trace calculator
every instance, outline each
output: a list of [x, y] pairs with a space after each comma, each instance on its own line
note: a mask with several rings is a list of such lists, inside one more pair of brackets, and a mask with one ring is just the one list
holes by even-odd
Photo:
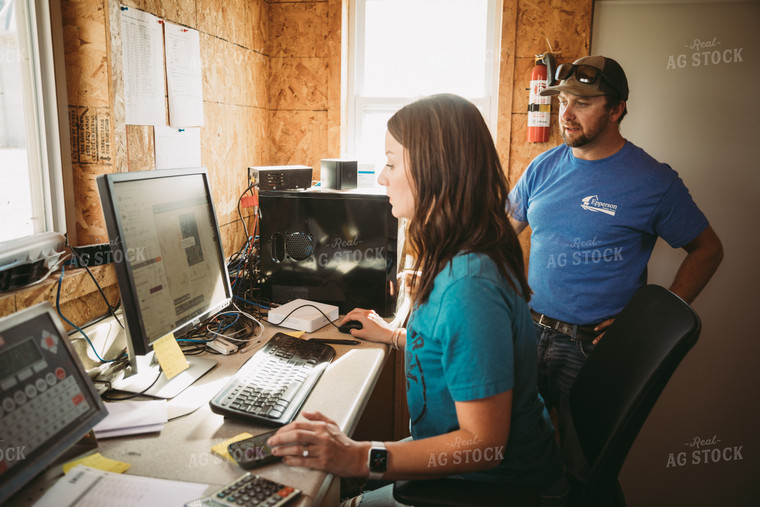
[[107, 415], [107, 411], [71, 344], [58, 316], [49, 303], [42, 303], [0, 319], [0, 443], [2, 454], [0, 458], [0, 505], [85, 435]]
[[262, 507], [278, 507], [283, 506], [299, 495], [301, 491], [293, 487], [255, 475], [249, 472], [214, 492], [201, 498], [185, 504], [185, 507], [223, 507], [227, 506]]

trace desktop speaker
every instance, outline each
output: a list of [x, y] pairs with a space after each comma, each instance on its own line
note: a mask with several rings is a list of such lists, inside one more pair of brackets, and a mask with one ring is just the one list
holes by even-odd
[[357, 161], [353, 160], [327, 159], [321, 159], [321, 187], [329, 189], [344, 190], [357, 189]]
[[271, 257], [274, 262], [280, 263], [289, 258], [296, 261], [303, 261], [309, 259], [312, 255], [314, 251], [313, 235], [303, 232], [287, 233], [277, 232], [271, 235], [270, 242], [271, 248]]

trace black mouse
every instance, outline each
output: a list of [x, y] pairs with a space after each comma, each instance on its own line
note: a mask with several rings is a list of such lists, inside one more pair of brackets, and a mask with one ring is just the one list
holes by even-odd
[[346, 333], [350, 334], [350, 329], [356, 329], [358, 330], [363, 329], [363, 324], [359, 321], [353, 320], [339, 326], [338, 329], [341, 333]]

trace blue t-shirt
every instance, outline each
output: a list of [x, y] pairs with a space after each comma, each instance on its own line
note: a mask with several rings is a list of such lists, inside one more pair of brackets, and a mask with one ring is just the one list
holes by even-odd
[[[543, 486], [554, 480], [562, 466], [553, 439], [553, 428], [537, 389], [537, 347], [527, 303], [510, 286], [487, 255], [470, 253], [457, 255], [437, 276], [428, 301], [413, 310], [408, 323], [405, 354], [408, 404], [411, 418], [412, 437], [419, 439], [443, 434], [459, 429], [454, 402], [476, 400], [513, 390], [513, 402], [510, 434], [502, 462], [498, 467], [482, 472], [467, 474], [467, 478], [488, 481], [516, 481]], [[462, 454], [458, 456], [462, 461], [476, 457]], [[458, 459], [455, 453], [450, 459]]]
[[634, 144], [627, 142], [621, 150], [606, 159], [588, 161], [574, 157], [571, 148], [563, 144], [538, 156], [530, 165], [510, 193], [510, 214], [517, 220], [528, 223], [532, 230], [528, 280], [534, 294], [530, 303], [534, 310], [560, 320], [576, 324], [597, 323], [618, 314], [636, 290], [646, 283], [646, 267], [658, 235], [675, 248], [680, 248], [696, 238], [708, 226], [708, 221], [696, 205], [678, 174], [666, 164], [660, 163]]

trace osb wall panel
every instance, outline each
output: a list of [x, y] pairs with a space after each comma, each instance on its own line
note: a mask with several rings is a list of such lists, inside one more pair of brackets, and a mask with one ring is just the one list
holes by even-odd
[[[502, 56], [499, 91], [500, 95], [497, 142], [497, 148], [511, 185], [517, 181], [533, 158], [544, 151], [561, 143], [557, 122], [556, 99], [552, 105], [552, 126], [549, 140], [545, 143], [527, 143], [527, 110], [529, 99], [530, 73], [534, 65], [535, 55], [548, 51], [548, 43], [556, 55], [558, 63], [571, 62], [578, 58], [589, 54], [593, 0], [520, 0], [516, 2], [505, 0], [502, 21]], [[530, 247], [530, 227], [520, 236], [526, 268]]]
[[[175, 3], [167, 7], [151, 1], [135, 2], [135, 6], [158, 16], [176, 16], [180, 22], [199, 30], [202, 66], [202, 86], [204, 101], [204, 125], [201, 129], [201, 163], [208, 168], [220, 229], [231, 227], [238, 218], [236, 202], [247, 185], [247, 166], [263, 164], [264, 158], [262, 143], [249, 137], [254, 132], [263, 132], [252, 127], [264, 117], [268, 102], [266, 87], [268, 70], [267, 57], [252, 49], [257, 38], [262, 40], [261, 20], [265, 2], [205, 0], [201, 2]], [[151, 169], [155, 167], [152, 127], [127, 126], [129, 171]], [[237, 250], [245, 239], [243, 234], [228, 234], [223, 231], [222, 237], [234, 243], [224, 243], [225, 252], [230, 253]], [[184, 6], [191, 12], [185, 13]]]
[[519, 127], [519, 131], [512, 130], [509, 160], [509, 173], [510, 181], [517, 180], [533, 157], [549, 148], [561, 144], [556, 119], [556, 99], [552, 103], [553, 112], [551, 137], [547, 143], [527, 143], [527, 112], [531, 71], [534, 65], [535, 55], [548, 51], [547, 40], [556, 54], [558, 64], [576, 59], [589, 54], [593, 0], [520, 0], [518, 4], [516, 33], [515, 38], [514, 85], [512, 89], [512, 126]]
[[327, 110], [328, 76], [325, 70], [325, 58], [273, 58], [270, 63], [270, 82], [271, 90], [270, 101], [272, 109], [300, 109]]
[[11, 294], [0, 295], [0, 316], [4, 316], [9, 315], [17, 311], [16, 300], [15, 295]]
[[75, 190], [77, 194], [77, 208], [76, 221], [79, 241], [81, 245], [108, 242], [107, 232], [105, 228], [100, 200], [96, 184], [96, 177], [105, 172], [102, 166], [78, 164], [72, 164]]
[[319, 179], [320, 159], [340, 156], [340, 67], [342, 2], [338, 0], [329, 1], [273, 2], [269, 4], [270, 24], [270, 98], [271, 113], [269, 118], [270, 142], [268, 150], [272, 164], [303, 164], [314, 168], [314, 178]]
[[62, 10], [68, 103], [73, 105], [94, 106], [109, 106], [108, 86], [108, 63], [106, 57], [106, 13], [103, 0], [62, 0]]
[[126, 130], [128, 151], [127, 155], [128, 159], [127, 163], [129, 171], [134, 171], [151, 170], [155, 169], [155, 153], [154, 130], [152, 126], [136, 125], [126, 125]]
[[328, 57], [331, 53], [329, 45], [332, 40], [329, 30], [329, 10], [331, 6], [325, 1], [298, 1], [285, 3], [270, 3], [269, 10], [270, 18], [270, 40], [269, 55], [274, 58], [291, 57]]
[[103, 0], [63, 0], [62, 5], [62, 14], [70, 135], [73, 178], [73, 200], [76, 204], [75, 236], [79, 244], [96, 243], [103, 230], [100, 207], [98, 196], [92, 185], [94, 175], [113, 171], [113, 140], [112, 115], [109, 105], [109, 81], [107, 51], [108, 47], [106, 6]]
[[[266, 155], [269, 117], [268, 76], [269, 70], [267, 49], [269, 29], [268, 3], [264, 0], [123, 0], [123, 5], [145, 11], [162, 18], [200, 31], [205, 122], [202, 132], [202, 163], [209, 168], [225, 252], [229, 256], [246, 241], [236, 207], [238, 197], [247, 186], [247, 166], [268, 163]], [[155, 168], [155, 147], [152, 126], [125, 126], [123, 122], [123, 86], [119, 89], [120, 49], [111, 45], [112, 36], [118, 43], [121, 26], [109, 26], [120, 6], [117, 0], [62, 0], [64, 46], [72, 146], [74, 192], [78, 244], [108, 242], [95, 181], [97, 175], [118, 170], [149, 170]], [[106, 308], [88, 295], [82, 296], [74, 280], [67, 275], [61, 293], [71, 306], [72, 320], [80, 324], [89, 319], [92, 311], [103, 313]], [[23, 307], [41, 296], [35, 293], [31, 298], [4, 298], [0, 303], [2, 311]], [[116, 291], [115, 279], [103, 281], [109, 291]]]
[[319, 179], [320, 159], [328, 157], [330, 152], [327, 146], [327, 111], [272, 111], [270, 115], [270, 141], [269, 151], [277, 164], [301, 164], [314, 167], [313, 179]]
[[[66, 318], [78, 325], [82, 325], [107, 312], [107, 307], [90, 276], [84, 269], [77, 269], [66, 272], [60, 298], [60, 310]], [[52, 277], [36, 285], [5, 294], [0, 299], [0, 317], [37, 304], [46, 301], [55, 307], [58, 290], [58, 277]], [[98, 266], [90, 269], [103, 290], [111, 306], [115, 306], [119, 299], [115, 273], [112, 266]], [[71, 329], [70, 325], [64, 323], [67, 330]]]
[[161, 18], [175, 23], [193, 27], [196, 25], [197, 15], [196, 6], [197, 0], [121, 0], [122, 5], [149, 12]]
[[327, 151], [322, 157], [327, 158], [335, 158], [341, 155], [341, 121], [346, 118], [342, 115], [342, 111], [347, 108], [341, 106], [345, 101], [346, 96], [342, 94], [341, 87], [342, 67], [341, 62], [343, 57], [347, 58], [347, 47], [342, 43], [343, 33], [343, 23], [348, 22], [347, 15], [347, 2], [343, 0], [328, 0], [328, 31], [326, 64], [327, 86]]

